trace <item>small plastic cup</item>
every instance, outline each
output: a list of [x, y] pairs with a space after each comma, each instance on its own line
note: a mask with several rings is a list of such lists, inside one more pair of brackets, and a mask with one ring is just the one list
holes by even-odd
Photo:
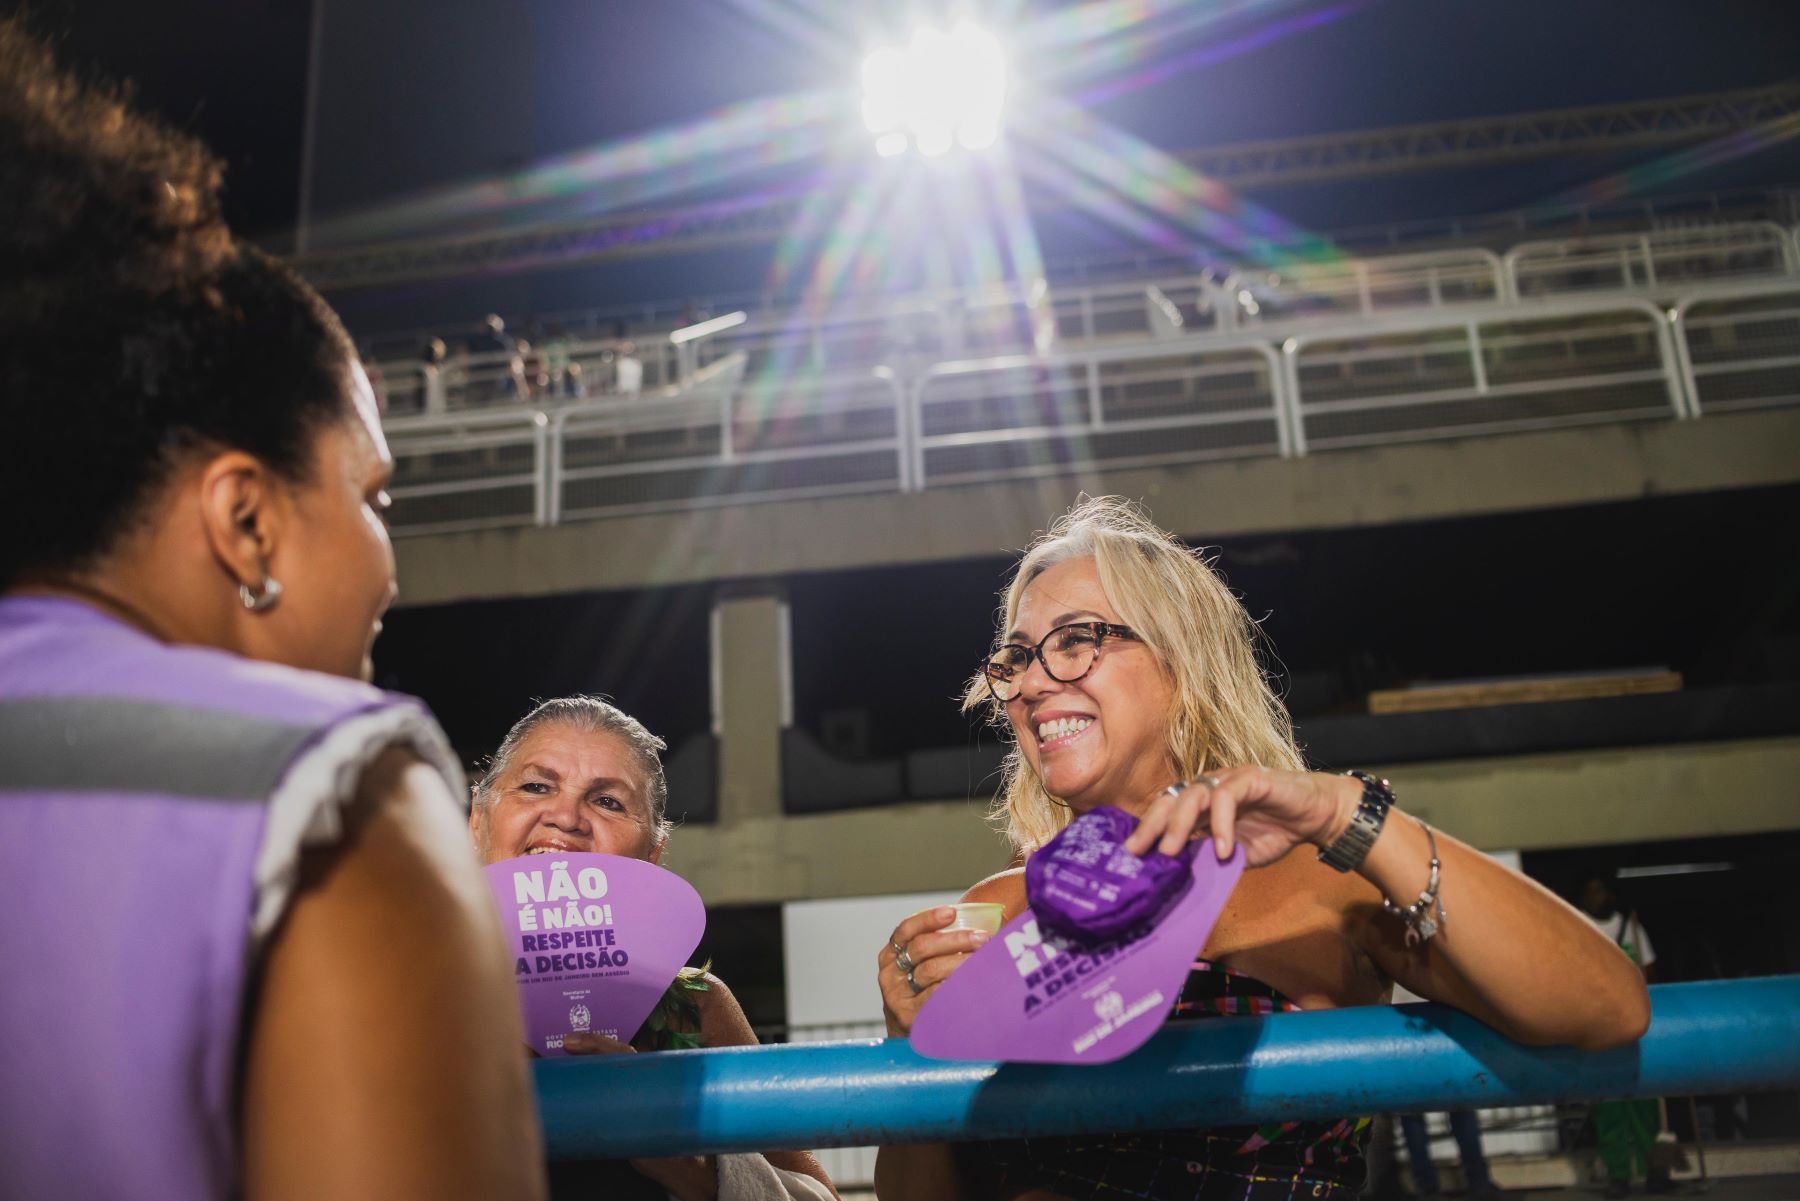
[[983, 903], [965, 902], [952, 905], [956, 912], [954, 920], [947, 926], [942, 928], [943, 932], [972, 929], [983, 930], [990, 934], [998, 933], [1003, 923], [1004, 905], [999, 903]]

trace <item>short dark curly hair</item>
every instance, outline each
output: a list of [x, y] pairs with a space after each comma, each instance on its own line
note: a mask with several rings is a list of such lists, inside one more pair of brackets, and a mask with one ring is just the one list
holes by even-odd
[[172, 471], [198, 448], [234, 448], [254, 455], [287, 479], [308, 479], [317, 430], [348, 415], [354, 346], [326, 303], [286, 267], [233, 236], [220, 215], [221, 164], [198, 143], [132, 110], [128, 92], [83, 82], [58, 68], [49, 50], [13, 18], [0, 21], [0, 407], [11, 435], [0, 459], [0, 506], [10, 529], [0, 544], [0, 589], [36, 573], [82, 568], [107, 553], [143, 516]]

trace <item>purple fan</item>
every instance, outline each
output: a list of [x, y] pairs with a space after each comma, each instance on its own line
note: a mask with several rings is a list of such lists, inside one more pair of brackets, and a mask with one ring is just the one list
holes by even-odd
[[934, 990], [912, 1026], [911, 1043], [920, 1054], [940, 1059], [1077, 1064], [1113, 1062], [1141, 1046], [1160, 1026], [1244, 869], [1242, 844], [1224, 861], [1218, 860], [1207, 839], [1186, 873], [1193, 882], [1172, 904], [1114, 938], [1077, 940], [1041, 927], [1031, 908], [1017, 915]]
[[639, 860], [598, 853], [569, 853], [508, 859], [484, 869], [499, 908], [514, 968], [530, 1046], [543, 1057], [563, 1055], [563, 1035], [571, 1030], [595, 1032], [628, 1042], [638, 1031], [699, 942], [705, 927], [705, 907], [695, 889], [670, 871]]
[[1138, 819], [1113, 806], [1102, 806], [1082, 814], [1028, 859], [1025, 870], [1028, 903], [1042, 926], [1081, 943], [1110, 938], [1141, 923], [1152, 921], [1183, 896], [1192, 883], [1191, 865], [1197, 843], [1190, 842], [1173, 858], [1153, 849], [1140, 858], [1122, 846], [1139, 824]]

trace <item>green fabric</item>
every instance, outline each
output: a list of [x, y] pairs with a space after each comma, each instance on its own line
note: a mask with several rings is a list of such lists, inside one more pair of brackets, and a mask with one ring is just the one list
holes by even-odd
[[696, 1049], [703, 1046], [700, 1036], [700, 1016], [698, 999], [694, 994], [711, 991], [706, 979], [711, 960], [704, 965], [681, 969], [647, 1019], [633, 1043], [640, 1051], [661, 1051]]
[[1659, 1125], [1658, 1106], [1654, 1099], [1595, 1102], [1593, 1113], [1600, 1156], [1610, 1180], [1626, 1180], [1648, 1174], [1649, 1157]]

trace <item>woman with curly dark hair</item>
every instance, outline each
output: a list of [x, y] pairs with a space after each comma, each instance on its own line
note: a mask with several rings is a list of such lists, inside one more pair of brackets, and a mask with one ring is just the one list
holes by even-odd
[[515, 999], [491, 901], [458, 824], [459, 767], [423, 706], [369, 687], [369, 648], [394, 592], [392, 556], [381, 515], [391, 463], [352, 344], [330, 309], [290, 271], [234, 237], [219, 217], [220, 166], [198, 145], [135, 114], [115, 95], [65, 76], [16, 20], [0, 22], [0, 399], [9, 432], [0, 493], [0, 837], [0, 1194], [10, 1198], [527, 1198], [541, 1195], [540, 1156]]

